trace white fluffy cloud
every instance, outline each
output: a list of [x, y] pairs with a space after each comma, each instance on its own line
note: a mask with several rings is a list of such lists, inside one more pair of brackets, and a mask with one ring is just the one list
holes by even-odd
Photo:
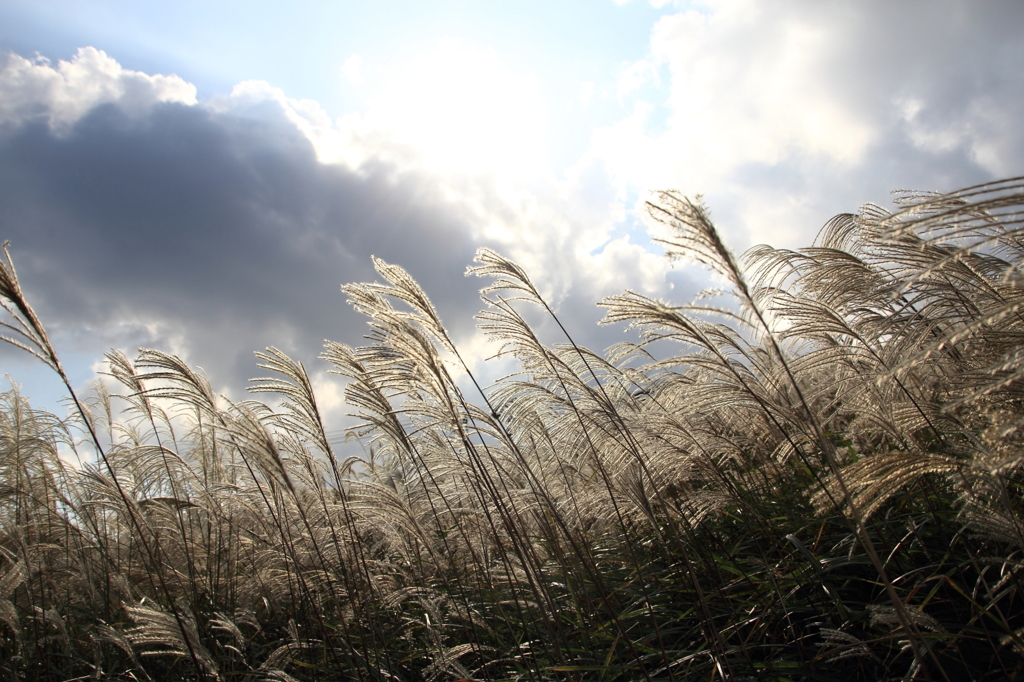
[[[705, 192], [746, 230], [739, 240], [805, 241], [818, 225], [798, 226], [878, 197], [886, 182], [948, 189], [977, 180], [1013, 174], [1024, 169], [1024, 67], [1024, 14], [1008, 3], [954, 1], [829, 3], [823, 2], [708, 1], [701, 8], [664, 16], [652, 30], [652, 59], [669, 70], [671, 82], [663, 100], [636, 100], [629, 116], [595, 134], [593, 155], [604, 160], [620, 182], [638, 188], [675, 187], [688, 193]], [[624, 80], [648, 67], [646, 60], [625, 71]]]
[[6, 54], [0, 66], [0, 125], [17, 125], [39, 119], [47, 121], [53, 131], [59, 134], [65, 132], [84, 115], [99, 105], [115, 103], [129, 114], [138, 115], [160, 102], [196, 103], [196, 88], [177, 76], [151, 75], [124, 69], [103, 51], [90, 47], [79, 49], [70, 61], [59, 60], [55, 67], [45, 58], [27, 59], [15, 54]]

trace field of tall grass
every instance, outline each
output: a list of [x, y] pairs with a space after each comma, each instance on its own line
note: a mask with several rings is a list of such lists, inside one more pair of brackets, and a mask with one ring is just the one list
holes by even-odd
[[[155, 350], [108, 354], [109, 374], [119, 390], [77, 397], [7, 255], [0, 269], [6, 340], [37, 356], [65, 380], [74, 410], [67, 420], [34, 409], [17, 389], [0, 395], [0, 675], [9, 680], [629, 680], [1003, 680], [1024, 678], [1024, 448], [1024, 178], [942, 194], [898, 193], [894, 213], [872, 204], [830, 220], [811, 247], [796, 252], [757, 246], [738, 260], [726, 249], [701, 202], [668, 191], [653, 195], [647, 210], [666, 227], [668, 257], [696, 259], [716, 274], [724, 289], [684, 306], [628, 292], [604, 299], [605, 323], [635, 329], [635, 340], [600, 353], [578, 346], [520, 266], [484, 248], [468, 273], [484, 279], [479, 328], [518, 362], [518, 374], [480, 387], [426, 295], [401, 267], [375, 260], [381, 281], [343, 287], [352, 305], [369, 319], [368, 346], [327, 343], [322, 356], [347, 383], [346, 396], [369, 459], [336, 457], [304, 365], [273, 348], [256, 354], [263, 374], [249, 389], [272, 400], [232, 403], [214, 394], [207, 379], [177, 358]], [[526, 320], [530, 307], [554, 318], [565, 340], [544, 346]]]

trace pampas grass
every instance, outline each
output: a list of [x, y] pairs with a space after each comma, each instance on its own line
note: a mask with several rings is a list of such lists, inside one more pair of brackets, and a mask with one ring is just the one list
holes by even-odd
[[[328, 341], [322, 357], [346, 383], [345, 395], [370, 460], [338, 459], [304, 364], [273, 348], [258, 353], [253, 395], [272, 394], [274, 407], [254, 400], [232, 403], [214, 394], [206, 377], [173, 356], [154, 350], [108, 354], [108, 375], [120, 388], [78, 399], [41, 322], [29, 304], [6, 249], [0, 269], [4, 340], [36, 356], [64, 380], [76, 411], [65, 421], [32, 408], [16, 388], [0, 396], [0, 671], [9, 679], [498, 680], [739, 680], [1016, 679], [1024, 677], [1024, 509], [1022, 505], [1024, 180], [1012, 179], [944, 194], [899, 192], [895, 212], [871, 205], [829, 221], [811, 247], [794, 251], [758, 246], [738, 258], [729, 251], [701, 201], [667, 191], [652, 195], [648, 213], [664, 226], [668, 256], [701, 262], [725, 281], [726, 304], [664, 302], [630, 291], [602, 300], [606, 323], [633, 328], [637, 339], [598, 353], [578, 344], [520, 266], [485, 248], [467, 273], [486, 279], [478, 328], [518, 363], [518, 372], [487, 388], [479, 385], [425, 293], [400, 266], [373, 260], [382, 282], [346, 285], [343, 292], [369, 322], [368, 344], [355, 348]], [[526, 319], [529, 306], [552, 318], [565, 335], [561, 344], [543, 345]], [[82, 466], [69, 467], [59, 455], [66, 448], [78, 453]]]

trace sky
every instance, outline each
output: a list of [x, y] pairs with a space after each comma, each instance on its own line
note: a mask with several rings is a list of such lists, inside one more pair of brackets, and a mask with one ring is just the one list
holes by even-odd
[[[342, 384], [317, 357], [325, 339], [359, 345], [367, 326], [346, 304], [341, 283], [376, 280], [371, 254], [404, 267], [421, 283], [480, 376], [493, 379], [508, 370], [474, 331], [480, 282], [463, 277], [477, 247], [490, 247], [524, 265], [577, 340], [598, 350], [630, 337], [621, 328], [599, 327], [599, 299], [631, 289], [681, 305], [712, 283], [701, 268], [666, 262], [642, 207], [651, 190], [670, 189], [704, 197], [722, 234], [737, 254], [758, 243], [790, 248], [808, 246], [829, 217], [869, 202], [890, 206], [890, 190], [949, 190], [1024, 173], [1024, 16], [1017, 2], [940, 0], [899, 2], [588, 0], [304, 2], [0, 0], [0, 240], [8, 240], [23, 287], [48, 329], [77, 386], [91, 382], [107, 349], [157, 348], [205, 369], [217, 390], [239, 400], [250, 378], [261, 374], [252, 352], [274, 345], [306, 364], [330, 418], [343, 421]], [[55, 406], [62, 392], [54, 377], [25, 354], [3, 347], [0, 366], [37, 405]], [[538, 319], [547, 340], [560, 341], [552, 326]]]

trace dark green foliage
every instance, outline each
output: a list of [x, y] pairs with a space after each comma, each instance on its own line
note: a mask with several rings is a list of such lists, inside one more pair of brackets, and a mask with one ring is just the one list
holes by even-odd
[[[482, 390], [425, 294], [400, 267], [376, 261], [383, 283], [348, 285], [345, 293], [370, 320], [370, 344], [358, 349], [328, 342], [323, 358], [342, 376], [370, 461], [339, 460], [332, 450], [306, 369], [274, 348], [256, 355], [271, 377], [253, 380], [252, 391], [277, 394], [276, 408], [254, 401], [232, 404], [214, 395], [206, 379], [172, 356], [146, 349], [134, 360], [111, 352], [110, 375], [124, 395], [112, 398], [103, 387], [66, 422], [32, 409], [16, 390], [0, 396], [0, 673], [8, 679], [473, 680], [1024, 680], [1024, 496], [1021, 448], [1024, 304], [1021, 182], [1012, 179], [943, 195], [901, 195], [897, 214], [873, 206], [831, 220], [813, 247], [795, 252], [756, 247], [738, 261], [728, 252], [700, 202], [663, 192], [650, 203], [651, 217], [665, 225], [669, 256], [694, 258], [712, 269], [731, 297], [718, 309], [704, 298], [682, 307], [629, 292], [603, 300], [608, 323], [635, 326], [641, 338], [599, 355], [574, 343], [543, 346], [520, 313], [525, 305], [555, 316], [521, 267], [484, 249], [470, 274], [491, 278], [479, 327], [519, 362], [521, 373]], [[8, 311], [8, 337], [64, 376], [56, 353], [23, 294], [9, 259], [0, 265], [0, 299]]]

